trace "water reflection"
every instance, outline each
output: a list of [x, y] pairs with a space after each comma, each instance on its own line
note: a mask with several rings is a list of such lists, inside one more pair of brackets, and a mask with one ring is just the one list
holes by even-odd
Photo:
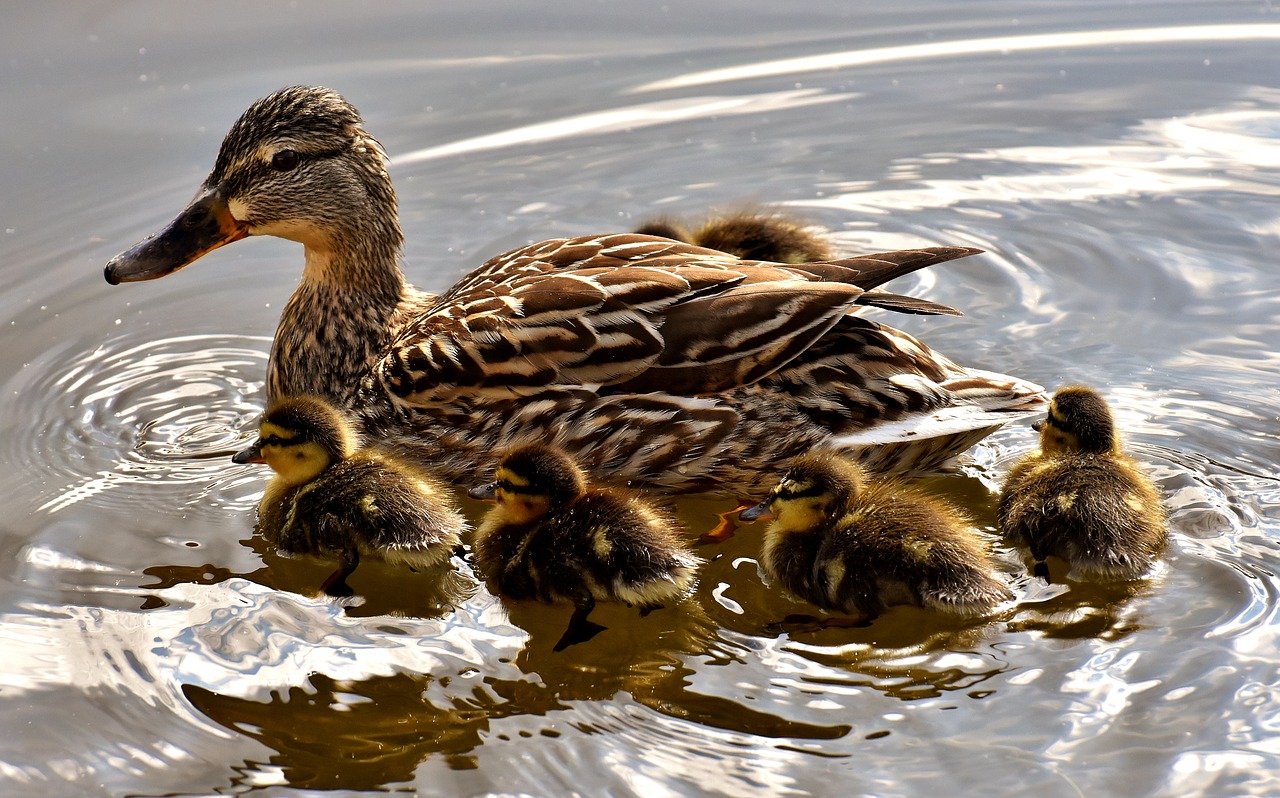
[[794, 110], [822, 104], [846, 102], [856, 95], [804, 89], [748, 95], [696, 97], [636, 104], [583, 115], [563, 118], [405, 153], [391, 158], [394, 165], [403, 166], [445, 157], [501, 148], [542, 143], [583, 136], [630, 132], [635, 129], [694, 120]]
[[[1273, 110], [1252, 107], [1259, 102], [1272, 103], [1271, 91], [1260, 97], [1239, 99], [1237, 106], [1171, 118], [1142, 121], [1118, 141], [1069, 147], [1021, 146], [957, 153], [931, 153], [897, 163], [893, 181], [911, 185], [870, 191], [861, 186], [831, 186], [833, 192], [825, 198], [793, 202], [796, 206], [841, 208], [856, 214], [886, 215], [900, 210], [961, 206], [1015, 205], [1007, 211], [1016, 214], [1031, 201], [1084, 202], [1113, 197], [1202, 193], [1270, 184], [1266, 174], [1237, 168], [1241, 162], [1273, 167], [1277, 160], [1274, 138], [1280, 115]], [[970, 178], [932, 178], [942, 171], [954, 173], [958, 163], [985, 167], [986, 174]], [[1188, 275], [1212, 279], [1217, 275], [1212, 270]]]
[[1245, 24], [1203, 25], [1080, 31], [948, 41], [850, 51], [761, 62], [741, 66], [691, 73], [645, 84], [634, 89], [635, 93], [693, 87], [725, 82], [839, 69], [892, 62], [986, 54], [1002, 54], [1027, 51], [1106, 47], [1121, 45], [1167, 44], [1196, 42], [1280, 40], [1280, 24], [1255, 23]]
[[[645, 7], [625, 29], [574, 4], [552, 14], [536, 38], [493, 30], [507, 6], [434, 16], [446, 54], [422, 59], [422, 28], [360, 10], [371, 45], [334, 64], [324, 29], [334, 26], [321, 5], [236, 36], [260, 36], [286, 60], [264, 69], [251, 55], [209, 80], [209, 63], [229, 64], [206, 40], [155, 66], [168, 21], [127, 6], [127, 24], [74, 19], [58, 53], [38, 37], [16, 51], [9, 91], [40, 94], [30, 126], [12, 126], [14, 190], [2, 236], [8, 272], [3, 484], [12, 507], [0, 527], [1, 793], [54, 795], [264, 793], [303, 789], [480, 793], [819, 794], [998, 794], [1272, 795], [1280, 792], [1275, 653], [1280, 643], [1280, 403], [1275, 394], [1280, 275], [1274, 268], [1277, 96], [1258, 76], [1274, 72], [1276, 27], [1254, 8], [1193, 6], [1037, 7], [1017, 3], [877, 12], [847, 34], [847, 4], [798, 7], [761, 40], [757, 7], [709, 8], [711, 23]], [[641, 617], [624, 607], [601, 607], [606, 633], [558, 655], [551, 652], [570, 610], [502, 604], [473, 582], [464, 561], [442, 576], [365, 564], [352, 580], [362, 601], [343, 604], [314, 595], [330, 564], [281, 558], [249, 532], [264, 474], [222, 460], [251, 436], [275, 309], [243, 305], [254, 289], [282, 297], [296, 272], [267, 269], [279, 250], [265, 242], [150, 294], [145, 315], [101, 286], [100, 263], [163, 215], [217, 145], [210, 107], [235, 115], [249, 98], [302, 79], [333, 83], [385, 123], [389, 145], [418, 161], [400, 190], [415, 235], [409, 261], [434, 289], [486, 255], [536, 237], [628, 226], [632, 216], [692, 213], [746, 197], [785, 201], [831, 229], [842, 252], [952, 243], [985, 247], [989, 254], [911, 277], [900, 289], [963, 307], [966, 319], [904, 320], [903, 326], [961, 359], [1056, 386], [1075, 379], [1106, 386], [1134, 454], [1150, 466], [1169, 502], [1174, 537], [1155, 576], [1129, 586], [1030, 581], [1023, 556], [991, 538], [1019, 598], [1006, 612], [969, 624], [902, 607], [859, 629], [784, 628], [779, 621], [815, 609], [775, 594], [757, 573], [758, 529], [699, 552], [711, 558], [692, 602]], [[961, 473], [929, 484], [992, 526], [992, 488], [1035, 435], [1008, 427], [971, 452]], [[695, 535], [731, 504], [691, 499], [680, 508]], [[1132, 28], [1134, 18], [1167, 14], [1222, 24]], [[1015, 5], [1026, 37], [949, 32], [1003, 29]], [[100, 68], [110, 47], [128, 49], [125, 72]], [[234, 319], [205, 311], [211, 304], [245, 311]], [[860, 40], [904, 46], [855, 49]], [[325, 65], [303, 77], [297, 63]]]
[[[442, 754], [452, 768], [474, 768], [476, 762], [466, 754], [480, 744], [493, 716], [504, 714], [507, 700], [473, 673], [438, 678], [401, 676], [365, 680], [355, 684], [342, 684], [324, 676], [313, 676], [306, 687], [294, 687], [263, 702], [221, 695], [197, 686], [184, 686], [184, 694], [196, 709], [232, 730], [258, 740], [274, 752], [266, 764], [279, 769], [283, 782], [297, 789], [324, 789], [385, 790], [410, 781], [422, 760]], [[333, 750], [342, 750], [342, 756], [334, 757]]]

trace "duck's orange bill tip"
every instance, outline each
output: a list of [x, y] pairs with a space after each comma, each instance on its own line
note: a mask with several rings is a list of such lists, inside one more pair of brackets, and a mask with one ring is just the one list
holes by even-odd
[[226, 203], [216, 190], [210, 190], [198, 197], [160, 232], [148, 237], [131, 248], [113, 258], [104, 268], [104, 277], [109, 284], [149, 280], [165, 276], [186, 266], [213, 250], [248, 236], [248, 226], [233, 217]]

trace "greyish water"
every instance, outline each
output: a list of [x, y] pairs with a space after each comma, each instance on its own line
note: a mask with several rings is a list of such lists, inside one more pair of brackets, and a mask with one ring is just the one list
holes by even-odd
[[[0, 496], [0, 794], [73, 796], [364, 793], [587, 795], [1280, 795], [1280, 689], [1277, 671], [1280, 317], [1280, 16], [1262, 2], [756, 2], [476, 3], [20, 4], [7, 9], [3, 27], [0, 354]], [[250, 533], [264, 472], [226, 460], [253, 433], [270, 334], [302, 267], [297, 245], [258, 238], [223, 249], [164, 281], [108, 287], [102, 264], [176, 213], [208, 170], [225, 129], [252, 100], [288, 83], [330, 84], [356, 103], [392, 155], [408, 238], [407, 273], [421, 287], [438, 290], [488, 256], [538, 238], [625, 229], [656, 213], [693, 215], [742, 201], [779, 203], [827, 228], [844, 253], [952, 243], [988, 251], [893, 286], [963, 308], [967, 317], [892, 319], [959, 361], [1056, 385], [1086, 380], [1109, 393], [1135, 453], [1149, 465], [1172, 509], [1172, 544], [1153, 579], [1126, 587], [1030, 582], [1016, 553], [1001, 552], [1019, 599], [1009, 612], [972, 625], [898, 608], [863, 629], [780, 632], [771, 623], [804, 608], [767, 589], [757, 571], [758, 527], [714, 549], [694, 600], [641, 619], [619, 607], [599, 611], [608, 631], [559, 655], [550, 651], [568, 610], [504, 607], [460, 572], [451, 583], [366, 564], [352, 582], [365, 601], [349, 610], [314, 595], [326, 564], [279, 558]], [[962, 472], [930, 483], [992, 524], [991, 487], [1034, 436], [1023, 426], [1007, 428], [969, 453]], [[684, 501], [682, 517], [698, 531], [730, 502]]]

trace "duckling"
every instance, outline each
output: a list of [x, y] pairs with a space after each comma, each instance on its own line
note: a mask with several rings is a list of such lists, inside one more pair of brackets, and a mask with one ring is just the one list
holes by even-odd
[[1132, 458], [1124, 454], [1107, 401], [1096, 391], [1082, 385], [1065, 387], [1054, 393], [1046, 417], [1032, 425], [1040, 434], [1040, 448], [1017, 461], [1004, 483], [998, 509], [1000, 531], [1028, 546], [1034, 561], [1033, 574], [1050, 580], [1045, 558], [1051, 555], [1064, 559], [1081, 578], [1103, 580], [1134, 580], [1146, 574], [1167, 540], [1166, 515], [1157, 489]]
[[555, 651], [592, 638], [605, 628], [586, 619], [597, 601], [619, 601], [640, 606], [642, 615], [690, 592], [701, 560], [690, 553], [680, 539], [676, 520], [632, 492], [614, 488], [590, 487], [581, 468], [564, 451], [542, 444], [529, 444], [508, 451], [498, 463], [494, 481], [470, 490], [472, 498], [497, 501], [477, 530], [474, 548], [475, 564], [496, 593], [515, 600], [571, 601], [576, 609]]
[[797, 220], [778, 214], [750, 211], [741, 211], [709, 218], [697, 230], [691, 231], [681, 223], [668, 217], [649, 221], [636, 228], [635, 233], [657, 236], [724, 252], [745, 260], [792, 264], [831, 260], [832, 253], [827, 244], [808, 226]]
[[321, 585], [325, 594], [348, 597], [354, 593], [345, 581], [364, 556], [427, 569], [445, 562], [459, 542], [466, 525], [443, 483], [380, 452], [360, 448], [351, 420], [326, 401], [313, 397], [291, 397], [277, 402], [264, 414], [257, 442], [232, 458], [235, 463], [266, 462], [276, 473], [267, 486], [259, 506], [259, 529], [284, 554], [338, 556], [342, 565]]
[[992, 559], [968, 521], [957, 509], [895, 479], [869, 479], [864, 468], [831, 453], [813, 453], [798, 458], [764, 500], [739, 515], [747, 523], [770, 515], [774, 519], [765, 533], [760, 563], [769, 579], [800, 598], [826, 609], [875, 616], [894, 604], [909, 604], [964, 616], [985, 614], [1014, 596], [995, 574]]

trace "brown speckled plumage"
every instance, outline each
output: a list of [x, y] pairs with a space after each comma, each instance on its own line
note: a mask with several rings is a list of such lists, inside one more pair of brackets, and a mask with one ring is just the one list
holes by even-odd
[[111, 283], [163, 276], [228, 242], [250, 235], [275, 235], [304, 243], [307, 259], [301, 283], [281, 317], [268, 368], [268, 399], [310, 392], [358, 412], [369, 436], [462, 482], [492, 463], [495, 450], [545, 436], [605, 475], [675, 492], [706, 489], [746, 495], [778, 460], [813, 446], [850, 450], [879, 469], [930, 470], [994, 429], [1043, 405], [1040, 387], [1009, 377], [961, 368], [904, 333], [851, 315], [867, 306], [924, 314], [955, 312], [941, 304], [885, 292], [882, 282], [977, 250], [935, 248], [791, 265], [744, 260], [715, 250], [634, 233], [543, 241], [493, 258], [439, 296], [421, 293], [404, 282], [399, 263], [402, 239], [384, 154], [348, 103], [329, 89], [293, 86], [255, 103], [234, 125], [198, 198], [165, 231], [112, 260], [105, 273]]

